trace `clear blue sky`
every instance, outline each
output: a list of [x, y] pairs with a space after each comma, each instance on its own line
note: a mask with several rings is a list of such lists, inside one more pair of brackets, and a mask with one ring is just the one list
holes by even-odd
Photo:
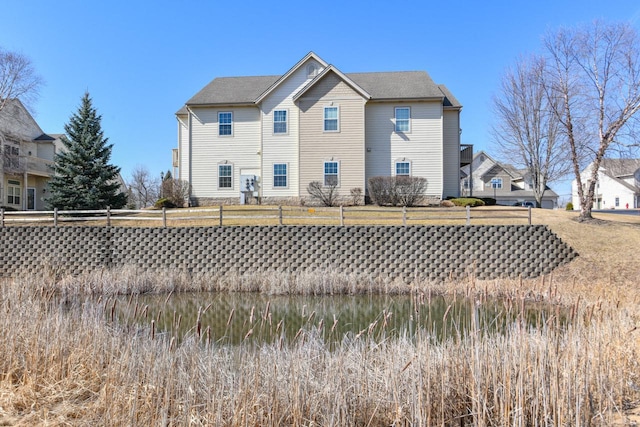
[[143, 165], [156, 175], [171, 168], [171, 149], [177, 146], [177, 127], [174, 113], [193, 95], [215, 77], [282, 74], [311, 50], [344, 72], [426, 70], [437, 83], [445, 83], [462, 104], [462, 142], [474, 144], [475, 150], [490, 149], [491, 101], [503, 72], [519, 56], [539, 49], [541, 37], [546, 31], [600, 19], [629, 21], [639, 28], [640, 4], [637, 0], [438, 1], [417, 0], [397, 1], [345, 1], [340, 4], [297, 1], [142, 1], [0, 0], [0, 47], [27, 55], [46, 82], [34, 107], [36, 119], [46, 133], [63, 133], [63, 126], [77, 109], [83, 94], [88, 90], [100, 115], [105, 134], [114, 146], [111, 162], [122, 168], [122, 175], [127, 181], [135, 165]]

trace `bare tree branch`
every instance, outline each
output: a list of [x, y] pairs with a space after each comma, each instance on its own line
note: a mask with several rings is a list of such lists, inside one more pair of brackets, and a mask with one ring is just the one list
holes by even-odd
[[139, 165], [134, 168], [132, 172], [130, 181], [128, 182], [128, 186], [130, 193], [130, 202], [137, 208], [143, 208], [151, 206], [159, 199], [160, 183], [159, 178], [154, 178], [146, 167]]
[[556, 107], [548, 104], [558, 102], [547, 97], [544, 86], [545, 59], [540, 57], [532, 57], [527, 59], [521, 59], [503, 75], [499, 93], [493, 99], [494, 112], [497, 120], [492, 130], [494, 140], [500, 157], [507, 160], [514, 165], [526, 170], [526, 174], [538, 206], [542, 206], [542, 200], [548, 183], [555, 181], [567, 175], [570, 170], [570, 162], [562, 143], [562, 136], [559, 130], [560, 125], [552, 112]]
[[42, 79], [36, 72], [29, 58], [19, 53], [7, 51], [0, 47], [0, 111], [4, 108], [7, 102], [12, 99], [20, 99], [27, 109], [31, 110], [32, 103], [37, 97], [40, 88], [43, 83]]
[[[598, 173], [602, 161], [610, 151], [611, 146], [628, 146], [629, 142], [624, 136], [633, 134], [634, 117], [640, 109], [640, 81], [639, 38], [637, 32], [627, 23], [610, 23], [596, 22], [592, 25], [573, 29], [563, 29], [546, 37], [545, 44], [549, 65], [546, 69], [545, 82], [548, 96], [559, 102], [554, 111], [566, 137], [566, 142], [570, 153], [580, 201], [580, 220], [591, 219]], [[587, 163], [592, 166], [586, 184], [582, 181], [581, 171]]]

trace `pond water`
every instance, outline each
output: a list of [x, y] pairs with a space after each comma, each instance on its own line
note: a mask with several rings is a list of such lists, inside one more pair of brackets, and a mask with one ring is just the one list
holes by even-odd
[[122, 323], [139, 327], [151, 335], [167, 334], [180, 340], [191, 335], [210, 343], [237, 345], [243, 343], [257, 344], [278, 342], [291, 343], [309, 333], [320, 334], [326, 343], [337, 344], [346, 339], [364, 336], [377, 340], [402, 335], [414, 337], [417, 331], [427, 331], [434, 340], [442, 340], [452, 336], [464, 336], [471, 328], [488, 333], [499, 332], [519, 320], [531, 326], [539, 325], [557, 313], [555, 309], [521, 301], [503, 300], [478, 302], [462, 298], [420, 295], [292, 296], [271, 296], [253, 293], [185, 293], [166, 295], [145, 295], [118, 298], [110, 315]]

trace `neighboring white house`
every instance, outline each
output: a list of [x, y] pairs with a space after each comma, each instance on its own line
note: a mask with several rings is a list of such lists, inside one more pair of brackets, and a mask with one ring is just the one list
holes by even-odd
[[[635, 209], [640, 207], [640, 159], [603, 159], [598, 170], [596, 187], [592, 209]], [[572, 199], [574, 210], [580, 210], [580, 200], [578, 196], [577, 185], [575, 178], [572, 182]], [[581, 179], [586, 190], [592, 171], [593, 164], [589, 164], [581, 173]]]
[[[483, 151], [474, 154], [472, 163], [462, 167], [461, 178], [461, 196], [496, 199], [496, 204], [511, 206], [531, 202], [535, 205], [535, 199], [529, 174], [524, 170], [519, 170], [510, 165], [498, 162]], [[558, 195], [548, 187], [544, 193], [541, 208], [552, 209], [557, 207]]]
[[52, 175], [51, 167], [53, 163], [57, 145], [61, 144], [60, 135], [56, 134], [49, 135], [45, 134], [21, 102], [17, 98], [8, 102], [0, 112], [0, 207], [12, 208], [19, 210], [44, 210], [47, 184]]
[[435, 84], [426, 72], [344, 73], [311, 51], [283, 75], [216, 78], [190, 99], [176, 114], [178, 122], [178, 147], [173, 153], [173, 166], [177, 177], [190, 183], [190, 201], [192, 205], [245, 201], [259, 196], [264, 203], [298, 203], [308, 198], [307, 185], [316, 180], [327, 186], [336, 184], [340, 195], [348, 198], [352, 189], [366, 190], [368, 178], [375, 176], [407, 175], [427, 178], [427, 196], [436, 200], [459, 195], [460, 166], [471, 161], [472, 146], [460, 145], [460, 104], [444, 86]]

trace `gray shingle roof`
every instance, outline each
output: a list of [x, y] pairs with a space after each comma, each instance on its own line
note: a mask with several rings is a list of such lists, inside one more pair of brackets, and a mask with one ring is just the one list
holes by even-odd
[[373, 99], [377, 99], [428, 98], [439, 98], [443, 97], [443, 93], [426, 72], [422, 71], [414, 71], [410, 72], [383, 72], [361, 73], [346, 73], [346, 75], [371, 95]]
[[[444, 106], [462, 107], [457, 100], [444, 85], [436, 85], [425, 71], [412, 71], [408, 72], [388, 72], [352, 73], [344, 74], [372, 96], [372, 100], [401, 99], [444, 98]], [[229, 77], [217, 78], [212, 81], [187, 101], [186, 105], [192, 106], [246, 104], [251, 104], [265, 91], [278, 80], [281, 76], [255, 76], [251, 77]]]
[[617, 178], [615, 177], [628, 176], [633, 175], [640, 167], [640, 159], [603, 159], [601, 163], [601, 168], [603, 172], [612, 177]]
[[250, 77], [229, 77], [217, 78], [212, 81], [190, 99], [185, 104], [192, 106], [200, 105], [223, 104], [250, 104], [276, 81], [281, 77], [279, 76], [254, 76]]

